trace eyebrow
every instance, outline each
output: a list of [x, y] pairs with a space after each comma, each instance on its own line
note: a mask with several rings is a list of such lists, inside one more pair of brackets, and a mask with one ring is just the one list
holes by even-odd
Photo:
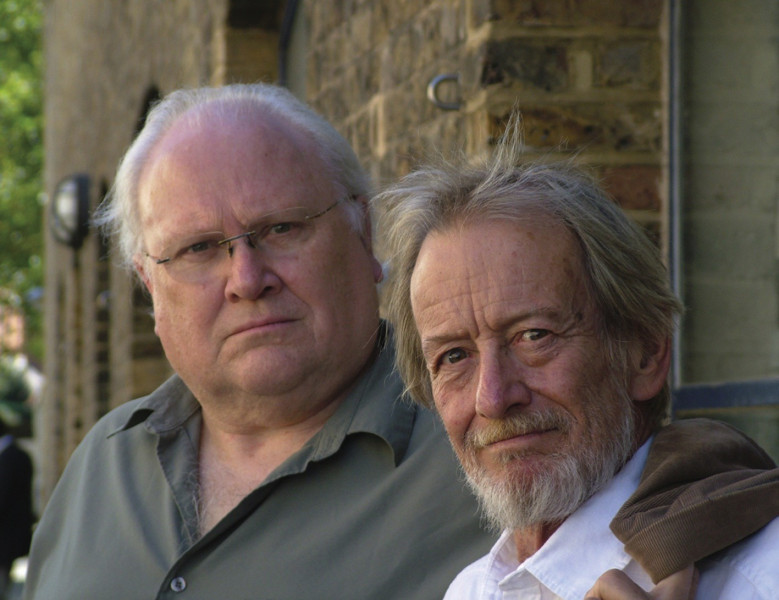
[[466, 332], [461, 334], [445, 334], [434, 336], [423, 338], [425, 339], [420, 338], [422, 352], [425, 356], [434, 349], [438, 348], [456, 340], [465, 339], [469, 339], [470, 337]]
[[[259, 225], [264, 225], [276, 218], [292, 211], [301, 211], [306, 212], [309, 208], [297, 205], [291, 207], [283, 208], [268, 212], [264, 212], [249, 220], [248, 223], [240, 222], [239, 226], [247, 231], [254, 229]], [[218, 234], [224, 237], [226, 233], [223, 228], [221, 229], [205, 226], [204, 227], [176, 233], [172, 235], [185, 239], [212, 234]]]
[[[564, 317], [558, 309], [547, 306], [543, 306], [514, 315], [509, 315], [497, 323], [497, 328], [504, 328], [512, 325], [532, 318], [543, 317], [562, 323], [572, 319], [575, 311], [569, 315]], [[472, 337], [467, 330], [463, 329], [455, 331], [449, 332], [423, 337], [420, 334], [420, 341], [423, 355], [433, 349], [457, 340], [470, 339]]]

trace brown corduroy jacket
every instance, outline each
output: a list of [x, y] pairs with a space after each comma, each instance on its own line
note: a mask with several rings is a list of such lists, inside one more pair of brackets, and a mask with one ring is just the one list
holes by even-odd
[[779, 515], [779, 470], [771, 458], [749, 438], [729, 425], [708, 419], [690, 419], [677, 421], [659, 431], [655, 436], [638, 488], [618, 512], [610, 525], [613, 532], [625, 545], [625, 550], [644, 567], [655, 583], [678, 570], [729, 546], [757, 531]]

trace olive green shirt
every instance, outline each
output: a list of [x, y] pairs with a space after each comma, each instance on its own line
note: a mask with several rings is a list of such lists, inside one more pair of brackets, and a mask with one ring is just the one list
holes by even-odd
[[440, 599], [457, 572], [487, 551], [495, 539], [480, 529], [476, 503], [464, 485], [441, 423], [432, 413], [399, 399], [403, 387], [393, 368], [393, 350], [384, 348], [321, 431], [277, 469], [206, 535], [198, 540], [196, 512], [197, 463], [201, 418], [200, 405], [176, 375], [150, 395], [122, 406], [105, 416], [90, 432], [74, 454], [54, 492], [34, 536], [24, 598], [46, 600], [193, 598], [213, 600], [244, 599]]

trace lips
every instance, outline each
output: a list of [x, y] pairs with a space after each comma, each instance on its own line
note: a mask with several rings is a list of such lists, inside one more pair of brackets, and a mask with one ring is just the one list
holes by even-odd
[[267, 317], [257, 320], [248, 321], [242, 324], [231, 331], [230, 335], [237, 335], [245, 332], [259, 330], [267, 329], [277, 325], [281, 325], [293, 322], [297, 320], [289, 317], [277, 317]]
[[543, 430], [536, 430], [520, 432], [510, 433], [507, 435], [484, 440], [483, 444], [485, 447], [491, 445], [499, 444], [503, 442], [521, 437], [529, 437], [535, 435], [540, 435], [552, 431], [556, 431], [553, 429], [547, 429]]

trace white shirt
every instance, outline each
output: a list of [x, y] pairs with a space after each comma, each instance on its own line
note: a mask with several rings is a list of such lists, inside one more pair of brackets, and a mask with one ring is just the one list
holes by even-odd
[[[612, 568], [620, 569], [645, 590], [653, 588], [650, 577], [637, 562], [624, 551], [623, 545], [609, 529], [609, 522], [638, 485], [649, 449], [647, 441], [603, 490], [596, 494], [571, 515], [535, 554], [519, 565], [512, 533], [506, 530], [487, 555], [464, 569], [449, 587], [444, 600], [581, 600], [600, 575]], [[779, 600], [779, 519], [775, 519], [757, 534], [698, 564], [700, 579], [696, 595], [696, 600]]]

